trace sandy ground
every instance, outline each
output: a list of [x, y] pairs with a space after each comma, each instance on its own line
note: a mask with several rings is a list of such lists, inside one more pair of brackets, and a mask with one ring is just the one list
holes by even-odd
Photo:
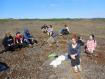
[[[8, 52], [6, 52], [2, 54], [0, 54], [0, 61], [3, 62], [7, 63], [7, 65], [11, 68], [5, 72], [0, 73], [0, 79], [105, 79], [105, 39], [105, 22], [103, 21], [98, 21], [84, 20], [82, 21], [6, 21], [0, 22], [0, 50], [4, 49], [3, 48], [1, 41], [4, 36], [5, 32], [9, 31], [13, 33], [14, 35], [16, 31], [24, 32], [23, 31], [24, 27], [29, 27], [30, 30], [37, 40], [38, 40], [39, 43], [36, 47], [36, 45], [32, 48], [23, 48], [22, 50], [13, 52], [14, 53]], [[95, 53], [95, 56], [91, 57], [88, 57], [82, 50], [81, 57], [81, 63], [83, 71], [78, 73], [74, 73], [70, 64], [70, 60], [65, 60], [67, 61], [61, 62], [63, 63], [56, 68], [54, 68], [48, 64], [53, 60], [49, 59], [48, 60], [48, 56], [51, 52], [55, 52], [60, 55], [65, 54], [67, 51], [67, 37], [59, 37], [59, 47], [56, 47], [56, 45], [54, 45], [51, 47], [50, 47], [46, 44], [45, 43], [42, 47], [41, 45], [42, 45], [45, 39], [45, 42], [48, 38], [49, 37], [45, 34], [41, 33], [40, 27], [44, 24], [51, 24], [54, 26], [54, 30], [57, 31], [61, 29], [65, 23], [66, 24], [70, 27], [72, 33], [77, 33], [83, 36], [84, 39], [87, 40], [89, 35], [89, 34], [93, 33], [96, 35], [96, 39], [98, 43], [98, 46]]]

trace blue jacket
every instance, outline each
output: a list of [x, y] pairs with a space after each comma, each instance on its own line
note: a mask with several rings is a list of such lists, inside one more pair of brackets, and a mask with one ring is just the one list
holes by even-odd
[[32, 36], [29, 31], [30, 30], [26, 29], [24, 30], [24, 34], [23, 34], [25, 39], [29, 39], [33, 37]]
[[77, 54], [77, 56], [80, 56], [81, 51], [81, 47], [80, 44], [77, 43], [77, 45], [75, 49], [74, 47], [73, 49], [72, 44], [69, 43], [68, 46], [68, 54], [70, 55]]
[[7, 37], [6, 36], [3, 40], [3, 45], [6, 46], [10, 45], [14, 43], [14, 38], [11, 36]]

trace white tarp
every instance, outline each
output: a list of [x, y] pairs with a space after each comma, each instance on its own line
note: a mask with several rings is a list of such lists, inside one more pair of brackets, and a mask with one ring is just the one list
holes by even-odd
[[50, 63], [50, 65], [53, 65], [51, 66], [56, 67], [62, 63], [62, 61], [66, 60], [65, 59], [65, 56], [63, 55], [59, 56], [57, 57], [59, 58], [57, 58]]

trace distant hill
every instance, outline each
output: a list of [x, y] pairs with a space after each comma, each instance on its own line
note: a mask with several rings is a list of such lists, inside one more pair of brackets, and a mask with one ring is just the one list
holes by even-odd
[[24, 21], [29, 20], [27, 21], [31, 20], [30, 21], [36, 20], [43, 21], [62, 21], [69, 20], [73, 21], [84, 20], [94, 20], [101, 21], [105, 21], [105, 18], [58, 18], [46, 19], [27, 19], [29, 18], [21, 19], [16, 19], [12, 18], [9, 18], [5, 19], [0, 19], [0, 21], [9, 21], [13, 20], [11, 21], [15, 20], [19, 20]]

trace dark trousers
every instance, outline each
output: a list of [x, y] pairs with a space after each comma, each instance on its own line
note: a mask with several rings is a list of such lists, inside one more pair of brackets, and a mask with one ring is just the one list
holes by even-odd
[[8, 51], [15, 51], [15, 47], [16, 46], [13, 45], [5, 47], [5, 50]]
[[9, 67], [4, 63], [0, 62], [0, 72], [7, 70]]
[[71, 65], [73, 66], [80, 65], [80, 60], [79, 56], [76, 56], [76, 59], [72, 59], [71, 57]]
[[15, 45], [15, 49], [19, 49], [23, 48], [23, 44], [21, 43], [19, 43]]
[[0, 51], [0, 53], [5, 53], [3, 52], [11, 51], [11, 52], [15, 51], [15, 46], [13, 45], [11, 46], [4, 46], [4, 50]]

